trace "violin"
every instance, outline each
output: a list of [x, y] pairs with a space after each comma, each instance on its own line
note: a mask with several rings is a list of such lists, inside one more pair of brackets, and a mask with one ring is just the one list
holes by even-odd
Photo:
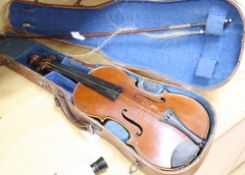
[[208, 114], [202, 105], [193, 99], [187, 96], [179, 94], [171, 93], [165, 90], [162, 94], [158, 95], [147, 92], [138, 88], [134, 79], [130, 78], [126, 72], [111, 66], [104, 66], [96, 68], [88, 73], [76, 70], [68, 66], [61, 64], [56, 56], [50, 56], [43, 58], [35, 53], [29, 56], [29, 62], [38, 72], [54, 70], [70, 78], [78, 83], [73, 93], [73, 104], [80, 110], [86, 113], [90, 116], [100, 121], [102, 124], [109, 120], [115, 121], [126, 129], [129, 135], [129, 140], [125, 143], [130, 147], [147, 162], [160, 168], [173, 168], [182, 166], [191, 161], [197, 156], [201, 149], [205, 144], [206, 139], [209, 132], [210, 123]]

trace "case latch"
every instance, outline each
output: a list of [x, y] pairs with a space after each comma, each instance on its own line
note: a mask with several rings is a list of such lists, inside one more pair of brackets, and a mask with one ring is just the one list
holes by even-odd
[[43, 80], [39, 79], [36, 79], [36, 82], [43, 88], [48, 91], [51, 91], [51, 88], [49, 84]]
[[65, 100], [64, 94], [60, 91], [58, 89], [57, 95], [55, 97], [55, 102], [57, 106], [61, 108], [67, 118], [74, 124], [79, 128], [88, 132], [88, 133], [93, 135], [94, 134], [96, 129], [98, 130], [96, 126], [94, 124], [79, 120], [79, 119], [75, 117], [75, 114], [70, 110], [66, 101]]
[[82, 1], [83, 0], [78, 0], [73, 4], [76, 6], [80, 6], [80, 5]]
[[135, 163], [132, 164], [129, 168], [129, 174], [133, 174], [137, 172], [139, 169], [143, 167], [142, 163], [138, 160], [136, 160]]

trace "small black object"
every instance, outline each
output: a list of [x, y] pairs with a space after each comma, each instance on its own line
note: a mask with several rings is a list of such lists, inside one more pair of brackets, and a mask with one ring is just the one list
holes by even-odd
[[108, 166], [106, 162], [103, 157], [100, 157], [97, 161], [91, 164], [90, 166], [94, 172], [96, 174], [97, 174], [104, 170], [108, 168]]

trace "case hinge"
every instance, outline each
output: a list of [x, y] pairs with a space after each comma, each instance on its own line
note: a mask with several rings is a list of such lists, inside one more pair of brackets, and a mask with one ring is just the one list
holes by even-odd
[[0, 62], [0, 66], [5, 66], [10, 64], [10, 61], [9, 60], [5, 60], [7, 61]]

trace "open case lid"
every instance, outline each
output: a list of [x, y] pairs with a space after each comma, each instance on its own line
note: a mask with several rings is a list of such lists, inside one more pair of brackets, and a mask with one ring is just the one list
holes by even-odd
[[[240, 56], [243, 45], [243, 21], [238, 9], [231, 1], [219, 0], [195, 0], [163, 2], [159, 1], [125, 1], [123, 0], [110, 2], [91, 7], [80, 6], [48, 5], [41, 3], [18, 1], [13, 1], [10, 5], [9, 18], [12, 29], [19, 32], [24, 32], [46, 36], [61, 35], [70, 35], [71, 32], [79, 32], [80, 39], [75, 38], [71, 39], [64, 39], [68, 42], [91, 48], [91, 53], [98, 50], [117, 63], [132, 67], [137, 67], [149, 70], [168, 79], [178, 83], [196, 88], [207, 89], [219, 86], [228, 80], [236, 69], [240, 60]], [[199, 23], [201, 22], [206, 23], [205, 27], [194, 27], [172, 31], [162, 31], [150, 33], [143, 33], [124, 35], [117, 34], [124, 29], [142, 29], [174, 25]], [[85, 37], [81, 40], [83, 34], [101, 32], [110, 32], [115, 31], [114, 35], [108, 36]], [[224, 23], [228, 19], [232, 19], [231, 23]], [[92, 56], [90, 53], [82, 56]], [[204, 34], [199, 33], [204, 30]]]

